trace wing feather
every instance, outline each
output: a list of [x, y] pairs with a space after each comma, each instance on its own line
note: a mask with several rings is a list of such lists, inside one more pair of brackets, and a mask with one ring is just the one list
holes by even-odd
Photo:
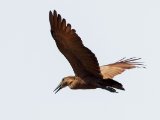
[[134, 68], [138, 67], [142, 67], [145, 68], [145, 67], [141, 62], [137, 62], [137, 60], [141, 59], [140, 58], [136, 58], [132, 57], [134, 58], [126, 59], [124, 58], [120, 60], [117, 62], [111, 64], [105, 65], [100, 67], [101, 73], [104, 79], [108, 78], [112, 78], [117, 75], [123, 73], [125, 70]]
[[92, 76], [99, 78], [102, 78], [98, 61], [95, 55], [86, 47], [83, 44], [80, 37], [77, 35], [75, 30], [70, 27], [72, 26], [68, 23], [66, 26], [66, 20], [61, 18], [61, 17], [58, 13], [58, 17], [56, 11], [53, 12], [53, 15], [51, 11], [50, 10], [49, 17], [51, 28], [51, 32], [52, 36], [54, 39], [58, 48], [63, 55], [64, 55], [71, 65], [76, 76], [78, 76], [82, 78], [89, 75]]
[[66, 20], [64, 18], [62, 21], [62, 30], [65, 30], [66, 26]]

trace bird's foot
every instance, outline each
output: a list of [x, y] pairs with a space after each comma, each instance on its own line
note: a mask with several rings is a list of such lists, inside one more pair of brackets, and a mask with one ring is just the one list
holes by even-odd
[[109, 86], [105, 87], [104, 89], [114, 93], [119, 93], [116, 91], [117, 90], [111, 87], [107, 87]]

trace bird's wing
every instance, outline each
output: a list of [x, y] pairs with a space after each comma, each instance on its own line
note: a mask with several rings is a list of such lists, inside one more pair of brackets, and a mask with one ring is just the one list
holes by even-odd
[[122, 73], [123, 72], [127, 69], [130, 69], [138, 67], [143, 67], [145, 68], [142, 63], [136, 61], [140, 59], [141, 58], [134, 58], [126, 59], [124, 58], [122, 59], [117, 62], [110, 64], [102, 66], [100, 66], [100, 70], [102, 75], [104, 79], [108, 78], [112, 78], [117, 75]]
[[78, 76], [82, 78], [86, 76], [91, 75], [98, 78], [102, 78], [102, 77], [97, 59], [95, 55], [86, 47], [83, 44], [80, 37], [77, 35], [75, 30], [70, 27], [72, 26], [68, 23], [69, 24], [66, 24], [66, 20], [61, 18], [61, 15], [57, 14], [58, 13], [54, 10], [53, 14], [50, 10], [49, 15], [49, 17], [51, 29], [51, 32], [52, 36], [54, 39], [58, 48], [63, 55], [64, 55], [71, 65], [76, 76]]

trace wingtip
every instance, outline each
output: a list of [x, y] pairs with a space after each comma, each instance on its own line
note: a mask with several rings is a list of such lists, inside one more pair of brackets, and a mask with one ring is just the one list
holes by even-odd
[[53, 22], [53, 18], [52, 11], [49, 11], [49, 18], [50, 24], [52, 27]]
[[57, 11], [55, 10], [54, 9], [53, 14], [57, 16]]
[[50, 13], [52, 13], [51, 9], [49, 12]]
[[49, 16], [52, 16], [52, 11], [50, 10], [49, 12]]
[[53, 13], [50, 9], [49, 14], [52, 15], [57, 15], [57, 11], [55, 10], [53, 10]]

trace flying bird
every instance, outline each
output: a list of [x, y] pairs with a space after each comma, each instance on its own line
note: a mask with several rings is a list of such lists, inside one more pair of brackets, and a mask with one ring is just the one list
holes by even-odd
[[136, 61], [140, 59], [141, 58], [135, 58], [126, 59], [124, 58], [114, 63], [102, 66], [99, 66], [98, 60], [97, 59], [95, 55], [91, 50], [84, 46], [81, 39], [76, 32], [76, 30], [72, 28], [70, 24], [65, 22], [67, 21], [58, 14], [54, 9], [53, 14], [50, 10], [49, 14], [49, 18], [51, 30], [50, 31], [53, 38], [54, 39], [59, 50], [65, 57], [68, 61], [72, 67], [75, 74], [75, 76], [72, 76], [64, 77], [60, 83], [56, 88], [54, 91], [56, 93], [63, 88], [67, 86], [72, 89], [93, 89], [100, 88], [115, 93], [117, 92], [116, 89], [125, 90], [122, 84], [114, 80], [113, 81], [113, 77], [123, 72], [127, 69], [131, 69], [133, 68], [140, 67], [142, 64]]

